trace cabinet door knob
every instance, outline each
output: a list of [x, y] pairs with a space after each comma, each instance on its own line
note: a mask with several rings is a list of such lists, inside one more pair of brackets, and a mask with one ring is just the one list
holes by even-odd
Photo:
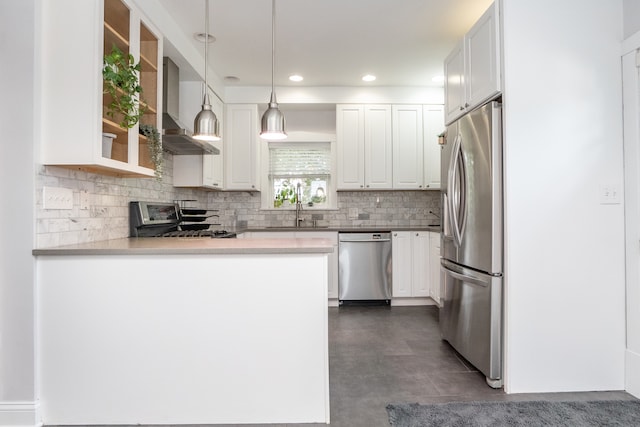
[[466, 107], [464, 108], [467, 108], [469, 107], [469, 104], [467, 103], [466, 102], [464, 106]]
[[462, 107], [461, 105], [459, 108], [460, 111], [463, 111], [464, 109], [463, 105]]

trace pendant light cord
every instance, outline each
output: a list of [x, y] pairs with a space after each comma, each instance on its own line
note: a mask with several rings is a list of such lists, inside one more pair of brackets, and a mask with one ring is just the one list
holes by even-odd
[[205, 86], [204, 91], [205, 99], [207, 98], [208, 86], [207, 74], [208, 64], [208, 55], [209, 33], [209, 0], [205, 0], [205, 55], [204, 53], [205, 67], [204, 73], [205, 81]]
[[274, 93], [274, 84], [275, 64], [275, 0], [272, 0], [272, 93]]

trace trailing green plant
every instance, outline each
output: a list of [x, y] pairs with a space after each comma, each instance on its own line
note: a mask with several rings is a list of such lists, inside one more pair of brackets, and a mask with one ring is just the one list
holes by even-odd
[[134, 57], [130, 54], [125, 54], [114, 43], [111, 53], [103, 57], [103, 67], [102, 71], [104, 84], [104, 93], [108, 93], [111, 98], [110, 104], [106, 106], [107, 110], [106, 115], [114, 119], [118, 116], [122, 118], [118, 124], [125, 129], [130, 129], [138, 123], [144, 113], [144, 107], [140, 102], [140, 96], [142, 92], [142, 88], [139, 81], [139, 74], [141, 67], [139, 61], [136, 65]]
[[141, 124], [139, 127], [140, 133], [147, 137], [148, 141], [148, 147], [151, 159], [155, 167], [155, 175], [158, 180], [162, 180], [163, 168], [163, 159], [164, 161], [162, 144], [159, 133], [156, 127], [152, 125]]
[[294, 204], [296, 203], [296, 198], [297, 198], [295, 190], [292, 184], [287, 180], [283, 184], [279, 192], [275, 194], [274, 201], [274, 207], [277, 208], [281, 207], [285, 201], [289, 201], [289, 203]]

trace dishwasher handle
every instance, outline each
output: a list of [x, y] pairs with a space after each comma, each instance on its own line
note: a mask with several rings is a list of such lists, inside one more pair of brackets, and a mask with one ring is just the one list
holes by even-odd
[[388, 242], [392, 240], [390, 239], [370, 239], [366, 240], [340, 240], [341, 243], [359, 243], [384, 242]]

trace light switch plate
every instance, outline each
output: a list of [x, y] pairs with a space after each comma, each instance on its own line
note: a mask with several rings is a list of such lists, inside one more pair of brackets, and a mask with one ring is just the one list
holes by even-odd
[[73, 207], [73, 192], [71, 189], [55, 187], [43, 187], [43, 209], [60, 210], [71, 210]]
[[617, 185], [609, 184], [604, 184], [600, 186], [599, 196], [600, 200], [600, 204], [621, 204], [621, 192]]

